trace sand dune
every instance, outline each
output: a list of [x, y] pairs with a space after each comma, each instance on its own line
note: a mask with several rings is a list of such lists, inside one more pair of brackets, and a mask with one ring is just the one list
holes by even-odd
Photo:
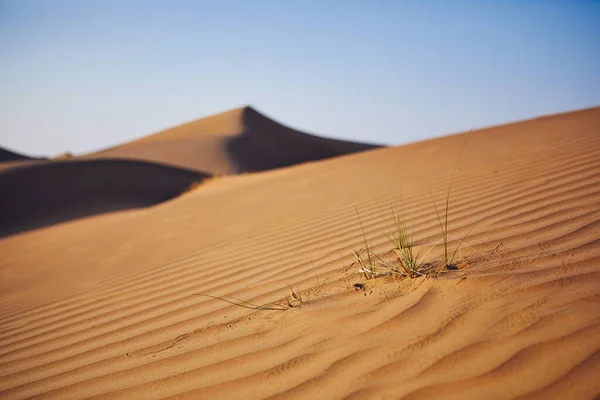
[[300, 132], [277, 123], [250, 107], [243, 107], [188, 123], [121, 145], [85, 156], [95, 158], [108, 157], [131, 158], [181, 167], [216, 174], [232, 174], [242, 172], [262, 171], [336, 156], [371, 149], [379, 146], [324, 138]]
[[0, 236], [12, 234], [78, 218], [118, 210], [148, 206], [164, 201], [177, 196], [188, 189], [192, 183], [199, 182], [208, 176], [197, 172], [132, 160], [111, 160], [107, 159], [54, 162], [40, 162], [0, 171]]
[[[476, 131], [471, 134], [452, 182], [449, 219], [452, 249], [476, 223], [459, 252], [461, 269], [434, 278], [365, 280], [352, 263], [351, 251], [365, 245], [354, 207], [359, 211], [366, 235], [377, 253], [385, 255], [392, 248], [382, 232], [390, 227], [389, 204], [400, 205], [415, 215], [414, 240], [417, 248], [428, 249], [441, 237], [431, 196], [441, 205], [446, 197], [449, 181], [466, 134], [384, 149], [272, 171], [213, 180], [186, 195], [151, 208], [107, 214], [2, 239], [0, 245], [0, 396], [7, 398], [77, 398], [97, 396], [115, 398], [240, 398], [463, 399], [467, 398], [592, 399], [600, 394], [600, 153], [600, 107]], [[305, 303], [285, 311], [249, 310], [199, 294], [237, 298], [259, 304], [280, 302], [289, 285], [300, 291]], [[443, 251], [439, 244], [427, 255], [427, 261], [437, 261]], [[362, 283], [365, 290], [354, 290], [354, 283]]]
[[23, 156], [0, 148], [0, 177], [0, 206], [0, 236], [8, 235], [100, 213], [147, 206], [172, 198], [188, 188], [191, 182], [200, 180], [212, 174], [225, 174], [272, 169], [359, 151], [376, 147], [371, 145], [327, 139], [299, 132], [276, 123], [248, 106], [195, 121], [109, 149], [81, 157], [65, 153], [48, 162]]

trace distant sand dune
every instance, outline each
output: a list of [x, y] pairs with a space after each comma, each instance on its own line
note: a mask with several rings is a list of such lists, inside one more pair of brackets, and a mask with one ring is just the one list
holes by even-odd
[[121, 145], [85, 156], [89, 158], [112, 157], [122, 157], [162, 163], [217, 174], [232, 174], [240, 172], [262, 171], [371, 149], [379, 146], [324, 138], [300, 132], [282, 125], [266, 117], [250, 107], [243, 107], [185, 124]]
[[[442, 204], [466, 133], [261, 173], [211, 180], [192, 192], [151, 208], [111, 213], [1, 239], [0, 251], [0, 398], [76, 398], [307, 399], [595, 399], [600, 395], [600, 235], [600, 107], [480, 130], [473, 132], [458, 165], [451, 191], [449, 221], [452, 249], [476, 223], [460, 253], [463, 268], [435, 278], [365, 280], [352, 263], [352, 251], [365, 245], [354, 207], [360, 212], [366, 237], [378, 254], [392, 249], [383, 232], [393, 223], [384, 217], [393, 203], [415, 217], [414, 244], [425, 249], [439, 241], [440, 229], [431, 198]], [[200, 294], [238, 298], [258, 304], [280, 302], [290, 286], [303, 293], [304, 305], [284, 311], [250, 311]], [[427, 257], [439, 260], [442, 250], [438, 243]], [[362, 283], [365, 290], [355, 290], [354, 283]]]
[[23, 160], [30, 160], [35, 158], [16, 153], [6, 149], [2, 148], [0, 148], [0, 162], [14, 161]]
[[195, 121], [99, 152], [84, 156], [74, 156], [67, 152], [47, 162], [0, 149], [0, 206], [0, 236], [29, 230], [104, 212], [148, 206], [172, 198], [188, 187], [193, 180], [198, 180], [213, 174], [226, 174], [273, 169], [370, 149], [378, 146], [322, 138], [297, 131], [278, 124], [248, 106]]
[[6, 169], [33, 164], [39, 162], [44, 161], [47, 159], [31, 157], [16, 153], [6, 149], [0, 147], [0, 172]]
[[107, 160], [80, 160], [57, 162], [43, 162], [11, 169], [0, 171], [0, 235], [6, 235], [100, 213], [152, 205], [172, 198], [184, 191], [193, 183], [203, 180], [207, 175], [191, 171], [138, 161], [105, 159]]

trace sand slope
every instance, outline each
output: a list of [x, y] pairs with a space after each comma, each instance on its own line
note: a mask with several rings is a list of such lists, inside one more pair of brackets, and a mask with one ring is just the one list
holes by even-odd
[[197, 172], [131, 160], [107, 160], [80, 160], [57, 162], [39, 162], [6, 169], [0, 172], [0, 236], [8, 235], [86, 216], [124, 209], [149, 206], [177, 196], [188, 189], [192, 183], [201, 181], [208, 176]]
[[[352, 398], [462, 399], [467, 398], [592, 399], [600, 392], [600, 107], [477, 131], [471, 135], [454, 179], [449, 214], [450, 234], [460, 238], [477, 222], [461, 253], [461, 269], [433, 279], [365, 281], [351, 264], [351, 250], [361, 247], [363, 241], [354, 206], [359, 210], [367, 236], [379, 254], [391, 250], [382, 232], [390, 222], [381, 216], [391, 202], [415, 211], [415, 242], [424, 248], [438, 240], [439, 230], [429, 194], [442, 203], [465, 134], [393, 148], [388, 148], [280, 170], [214, 180], [179, 198], [151, 208], [98, 216], [0, 240], [0, 397], [77, 398], [96, 396], [115, 398]], [[279, 301], [288, 285], [302, 290], [304, 305], [285, 311], [253, 311], [199, 295], [231, 296], [260, 304]], [[356, 282], [365, 283], [365, 291], [352, 289]], [[440, 256], [439, 245], [428, 257]]]
[[11, 161], [26, 160], [31, 160], [36, 158], [26, 156], [0, 147], [0, 163], [3, 162]]
[[131, 158], [160, 163], [216, 174], [232, 174], [242, 172], [261, 171], [352, 153], [378, 147], [372, 145], [324, 138], [300, 132], [282, 125], [261, 114], [251, 107], [243, 107], [184, 124], [149, 136], [86, 156], [94, 158], [107, 157]]
[[0, 147], [0, 171], [20, 166], [30, 165], [45, 160], [44, 158], [38, 158], [26, 156]]

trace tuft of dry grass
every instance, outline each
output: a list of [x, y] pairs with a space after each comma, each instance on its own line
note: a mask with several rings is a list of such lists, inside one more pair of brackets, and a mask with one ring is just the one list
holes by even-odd
[[454, 166], [450, 179], [447, 192], [443, 217], [442, 216], [435, 200], [431, 192], [430, 194], [442, 235], [441, 239], [443, 243], [444, 253], [443, 263], [436, 273], [438, 274], [450, 266], [453, 266], [456, 260], [456, 256], [463, 242], [470, 233], [475, 228], [476, 224], [474, 224], [464, 237], [462, 240], [458, 240], [458, 244], [451, 255], [449, 249], [449, 223], [448, 219], [450, 206], [450, 197], [454, 179], [460, 160], [472, 133], [472, 129], [464, 141]]
[[409, 230], [403, 215], [403, 211], [401, 207], [395, 210], [390, 204], [390, 210], [392, 215], [393, 227], [391, 233], [383, 233], [393, 245], [399, 266], [390, 266], [391, 271], [406, 277], [415, 278], [423, 275], [422, 266], [423, 258], [419, 259], [419, 254], [414, 252], [414, 245], [412, 235], [414, 231], [415, 221], [416, 218], [414, 208], [412, 214], [412, 222]]
[[[455, 239], [459, 242], [454, 250], [450, 251], [450, 238], [454, 238], [449, 233], [450, 197], [454, 179], [462, 154], [471, 135], [472, 130], [467, 136], [459, 153], [451, 175], [443, 209], [439, 207], [430, 191], [432, 201], [436, 216], [441, 232], [441, 238], [429, 248], [424, 255], [420, 256], [419, 252], [415, 252], [413, 237], [416, 219], [414, 207], [411, 218], [407, 223], [402, 207], [395, 209], [390, 205], [392, 220], [392, 231], [383, 233], [394, 247], [393, 251], [396, 256], [397, 264], [386, 261], [374, 253], [366, 237], [364, 227], [356, 206], [355, 209], [363, 236], [364, 248], [353, 252], [356, 260], [360, 267], [359, 271], [368, 279], [391, 274], [413, 279], [423, 276], [436, 276], [447, 269], [456, 269], [457, 255], [464, 241], [476, 226], [475, 223], [462, 239]], [[441, 242], [443, 246], [443, 258], [440, 266], [436, 263], [424, 263], [430, 252]], [[383, 213], [379, 210], [383, 219]]]
[[[375, 258], [375, 255], [372, 249], [367, 240], [366, 236], [360, 215], [356, 206], [354, 206], [361, 229], [363, 236], [364, 244], [364, 248], [357, 251], [355, 249], [354, 254], [356, 261], [360, 267], [359, 272], [363, 273], [366, 279], [372, 279], [377, 277]], [[366, 259], [362, 255], [364, 251], [366, 254]]]
[[268, 311], [266, 310], [281, 311], [285, 311], [290, 307], [285, 307], [279, 304], [273, 303], [269, 303], [262, 305], [258, 305], [238, 298], [230, 297], [234, 300], [229, 300], [223, 297], [215, 296], [207, 294], [201, 293], [196, 293], [193, 295], [203, 296], [211, 298], [225, 302], [236, 306], [250, 309], [255, 310]]
[[277, 303], [268, 303], [263, 305], [259, 305], [234, 297], [230, 297], [231, 300], [223, 297], [215, 296], [203, 293], [194, 293], [194, 295], [202, 296], [211, 298], [225, 302], [236, 306], [253, 310], [266, 311], [285, 311], [289, 309], [297, 307], [305, 302], [300, 290], [298, 289], [294, 289], [288, 284], [287, 286], [290, 292], [288, 293], [284, 291], [282, 300]]

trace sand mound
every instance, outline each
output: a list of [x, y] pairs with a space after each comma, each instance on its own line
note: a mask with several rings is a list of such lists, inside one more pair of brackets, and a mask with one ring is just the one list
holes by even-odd
[[266, 117], [250, 107], [244, 107], [188, 123], [118, 146], [85, 156], [94, 158], [105, 157], [131, 158], [160, 163], [217, 174], [232, 174], [241, 172], [262, 171], [371, 149], [379, 146], [324, 138], [300, 132], [282, 125]]
[[169, 199], [186, 190], [193, 182], [197, 182], [208, 176], [196, 172], [131, 160], [78, 160], [80, 161], [42, 162], [0, 171], [0, 236], [6, 235], [100, 213], [152, 205]]
[[[389, 148], [263, 173], [221, 178], [207, 183], [193, 192], [155, 207], [86, 219], [0, 240], [0, 395], [7, 398], [77, 398], [99, 396], [154, 399], [170, 396], [192, 398], [352, 398], [463, 399], [468, 398], [591, 399], [600, 394], [600, 206], [600, 107], [473, 132], [461, 159], [452, 185], [449, 220], [452, 247], [477, 223], [460, 250], [460, 269], [435, 278], [365, 280], [352, 263], [351, 251], [365, 245], [354, 207], [360, 212], [366, 236], [379, 255], [392, 249], [382, 232], [392, 224], [385, 216], [391, 202], [415, 213], [414, 244], [424, 249], [441, 237], [430, 195], [440, 203], [446, 198], [449, 180], [466, 135], [457, 135], [395, 148]], [[256, 311], [198, 294], [236, 298], [262, 305], [280, 301], [289, 286], [301, 292], [304, 304], [285, 311]], [[440, 259], [440, 245], [426, 255], [429, 260]], [[355, 291], [355, 282], [365, 286]]]

